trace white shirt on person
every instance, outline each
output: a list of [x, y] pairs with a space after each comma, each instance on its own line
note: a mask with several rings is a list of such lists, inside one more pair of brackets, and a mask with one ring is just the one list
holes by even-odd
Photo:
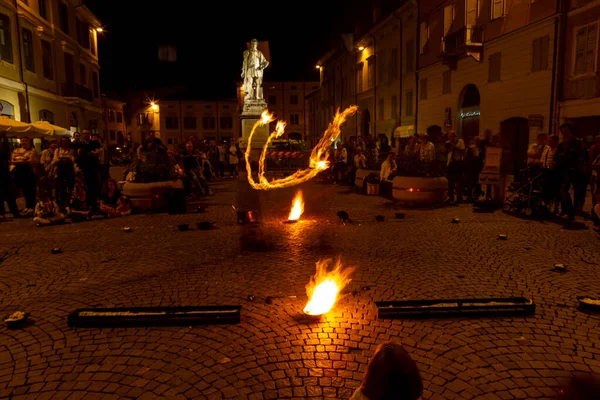
[[382, 164], [380, 172], [380, 181], [388, 180], [389, 176], [396, 173], [397, 171], [397, 166], [394, 160], [390, 161], [386, 159]]
[[354, 157], [354, 164], [357, 169], [366, 169], [366, 157], [365, 155], [361, 153], [362, 154], [356, 154]]

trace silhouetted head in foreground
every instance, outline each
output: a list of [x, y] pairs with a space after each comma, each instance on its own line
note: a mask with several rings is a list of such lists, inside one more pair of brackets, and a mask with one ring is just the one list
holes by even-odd
[[402, 346], [391, 342], [380, 345], [370, 361], [362, 384], [360, 388], [360, 394], [357, 392], [353, 398], [358, 399], [368, 398], [368, 400], [416, 400], [422, 395], [423, 389], [423, 383], [417, 365]]
[[586, 376], [582, 376], [573, 378], [566, 384], [558, 397], [558, 400], [595, 400], [600, 399], [600, 380], [598, 377]]

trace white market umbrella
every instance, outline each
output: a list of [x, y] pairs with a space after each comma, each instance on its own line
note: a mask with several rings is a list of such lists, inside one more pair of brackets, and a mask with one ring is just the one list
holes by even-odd
[[45, 135], [49, 135], [52, 136], [57, 135], [61, 136], [70, 135], [70, 131], [66, 129], [59, 126], [53, 125], [46, 121], [38, 121], [31, 124], [34, 130]]
[[0, 119], [0, 131], [12, 132], [21, 133], [26, 132], [32, 129], [31, 125], [27, 123], [15, 120], [5, 116], [1, 116]]

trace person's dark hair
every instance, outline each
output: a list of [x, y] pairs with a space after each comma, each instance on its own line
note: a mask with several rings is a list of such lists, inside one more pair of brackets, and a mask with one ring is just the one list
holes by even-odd
[[570, 133], [573, 134], [574, 130], [572, 123], [568, 122], [566, 122], [560, 125], [560, 129], [565, 129], [569, 130]]
[[537, 135], [537, 139], [544, 138], [548, 137], [547, 136], [545, 133], [541, 133]]
[[417, 366], [415, 362], [401, 345], [390, 342], [379, 346], [370, 361], [360, 389], [363, 394], [371, 400], [416, 400], [422, 395], [423, 389], [423, 383]]
[[114, 179], [110, 178], [105, 183], [104, 188], [105, 194], [108, 194], [109, 192], [109, 183], [113, 182], [115, 189], [115, 193], [120, 192], [117, 182]]

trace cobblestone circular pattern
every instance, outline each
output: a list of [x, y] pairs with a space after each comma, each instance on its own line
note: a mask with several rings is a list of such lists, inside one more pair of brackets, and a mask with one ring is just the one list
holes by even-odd
[[[351, 194], [347, 188], [310, 183], [303, 186], [307, 210], [300, 224], [283, 224], [296, 188], [256, 193], [264, 220], [257, 233], [236, 225], [231, 204], [244, 203], [245, 181], [229, 180], [213, 184], [216, 195], [204, 202], [209, 208], [205, 214], [173, 215], [142, 215], [119, 219], [36, 229], [29, 220], [0, 223], [0, 316], [22, 309], [31, 313], [32, 323], [18, 331], [0, 327], [0, 398], [61, 398], [71, 396], [90, 398], [200, 398], [215, 399], [348, 398], [359, 385], [369, 359], [379, 342], [399, 340], [417, 361], [424, 377], [426, 399], [478, 398], [493, 399], [552, 398], [563, 379], [578, 373], [600, 373], [600, 317], [576, 310], [577, 295], [600, 295], [598, 238], [589, 230], [566, 231], [559, 225], [521, 219], [501, 214], [473, 214], [469, 206], [434, 210], [406, 210], [405, 220], [394, 220], [395, 206], [385, 199]], [[71, 329], [67, 325], [67, 314], [80, 307], [211, 305], [242, 304], [242, 321], [239, 325], [166, 328]], [[509, 296], [532, 297], [537, 305], [536, 316], [523, 318], [404, 320], [377, 320], [374, 301], [429, 298]], [[301, 311], [306, 302], [305, 287], [319, 259], [339, 255], [345, 264], [358, 267], [336, 310], [318, 320], [305, 319]], [[217, 230], [178, 232], [177, 224], [216, 220]], [[249, 235], [258, 235], [268, 251], [254, 251], [244, 242]], [[354, 223], [342, 225], [335, 214], [340, 208], [348, 211]], [[568, 266], [568, 273], [556, 273], [551, 269], [557, 261]], [[387, 215], [385, 223], [375, 223], [374, 215]], [[498, 233], [509, 233], [508, 241], [497, 241]], [[63, 254], [50, 254], [53, 247], [62, 247]], [[450, 224], [453, 217], [460, 217], [460, 224]], [[131, 226], [132, 233], [124, 233], [123, 226]], [[257, 298], [248, 302], [250, 292]]]

